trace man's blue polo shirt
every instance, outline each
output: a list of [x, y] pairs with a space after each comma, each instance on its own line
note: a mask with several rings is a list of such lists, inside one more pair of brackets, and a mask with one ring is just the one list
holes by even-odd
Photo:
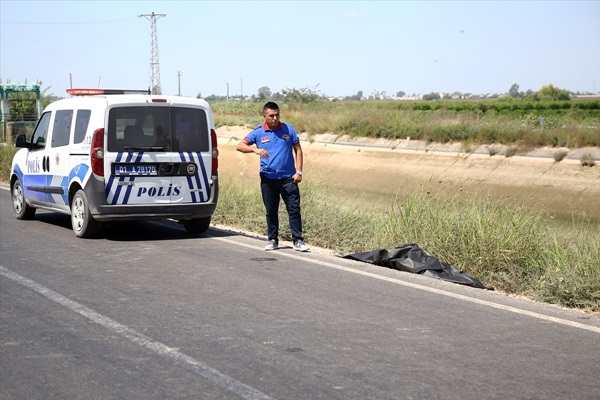
[[270, 179], [282, 179], [292, 177], [296, 172], [294, 155], [292, 149], [294, 144], [299, 143], [299, 139], [295, 130], [291, 125], [280, 122], [278, 127], [274, 130], [270, 130], [265, 123], [257, 127], [246, 136], [244, 140], [249, 145], [255, 145], [259, 148], [267, 150], [270, 155], [269, 158], [260, 157], [260, 172]]

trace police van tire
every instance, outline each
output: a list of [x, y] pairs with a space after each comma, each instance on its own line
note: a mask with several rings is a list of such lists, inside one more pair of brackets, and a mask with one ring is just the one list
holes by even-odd
[[187, 232], [193, 234], [199, 234], [203, 233], [207, 231], [210, 225], [211, 217], [205, 217], [203, 218], [198, 218], [184, 221], [183, 224]]
[[89, 206], [87, 198], [83, 190], [78, 190], [75, 194], [71, 203], [71, 218], [73, 231], [78, 238], [89, 238], [95, 236], [99, 230], [100, 224], [95, 220], [93, 218], [89, 209]]
[[36, 212], [36, 208], [29, 206], [26, 201], [24, 191], [19, 179], [14, 182], [12, 192], [13, 206], [17, 219], [24, 220], [29, 220], [33, 218]]

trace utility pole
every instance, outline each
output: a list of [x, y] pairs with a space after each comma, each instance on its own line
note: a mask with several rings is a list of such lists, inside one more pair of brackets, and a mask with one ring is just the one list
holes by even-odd
[[180, 81], [180, 80], [182, 73], [181, 71], [178, 71], [178, 96], [181, 96]]
[[160, 79], [160, 70], [158, 48], [156, 21], [158, 18], [166, 16], [166, 14], [155, 14], [153, 11], [152, 14], [142, 14], [137, 17], [143, 17], [151, 21], [151, 47], [150, 70], [150, 82], [151, 90], [152, 94], [162, 94], [161, 84]]

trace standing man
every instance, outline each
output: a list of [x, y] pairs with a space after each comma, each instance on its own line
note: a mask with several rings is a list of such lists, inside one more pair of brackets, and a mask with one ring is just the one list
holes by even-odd
[[266, 212], [266, 218], [268, 229], [268, 243], [264, 250], [274, 250], [278, 248], [279, 215], [278, 214], [280, 198], [284, 200], [289, 218], [289, 223], [293, 241], [293, 249], [303, 252], [310, 250], [303, 240], [300, 206], [300, 194], [298, 185], [302, 180], [303, 154], [297, 133], [291, 125], [280, 122], [280, 108], [275, 102], [267, 102], [263, 108], [264, 123], [253, 130], [237, 145], [236, 150], [245, 153], [254, 153], [260, 157], [261, 192]]

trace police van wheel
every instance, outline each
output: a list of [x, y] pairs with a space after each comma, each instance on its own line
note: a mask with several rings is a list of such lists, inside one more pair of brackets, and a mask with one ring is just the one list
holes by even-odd
[[100, 224], [95, 220], [93, 218], [89, 209], [87, 198], [83, 190], [78, 190], [73, 198], [71, 205], [71, 218], [73, 231], [78, 238], [87, 238], [92, 237], [97, 234]]
[[19, 179], [14, 182], [12, 193], [13, 205], [14, 209], [17, 219], [24, 220], [28, 220], [33, 218], [37, 209], [28, 205], [26, 201], [24, 191]]
[[203, 218], [199, 218], [183, 221], [183, 224], [187, 232], [193, 234], [198, 234], [203, 233], [207, 231], [210, 225], [211, 217], [205, 217]]

